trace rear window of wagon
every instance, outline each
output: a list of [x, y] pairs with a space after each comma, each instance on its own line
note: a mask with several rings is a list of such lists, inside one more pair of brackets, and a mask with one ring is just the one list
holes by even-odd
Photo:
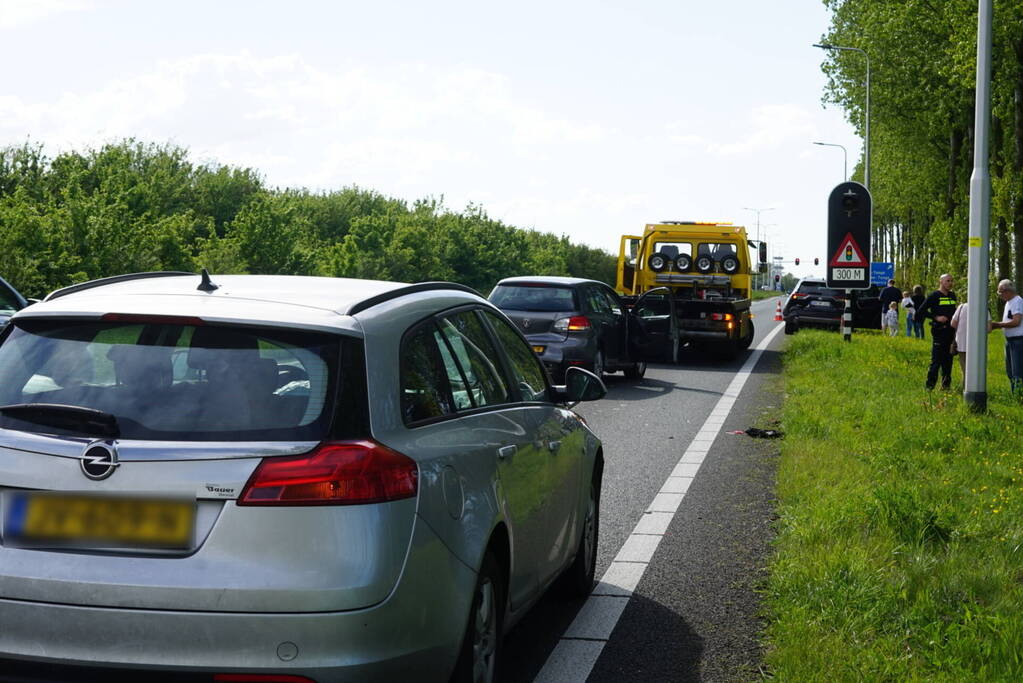
[[[339, 386], [349, 381], [357, 387], [364, 387], [360, 340], [327, 334], [286, 329], [143, 322], [110, 322], [46, 319], [20, 320], [0, 346], [0, 406], [24, 403], [69, 405], [103, 411], [116, 417], [121, 438], [184, 441], [311, 441], [325, 438], [331, 425]], [[66, 434], [76, 432], [0, 414], [0, 427], [34, 432]], [[348, 399], [364, 401], [364, 389]]]

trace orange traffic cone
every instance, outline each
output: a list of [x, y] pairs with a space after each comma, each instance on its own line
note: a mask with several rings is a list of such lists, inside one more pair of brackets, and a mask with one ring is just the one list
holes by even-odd
[[782, 308], [780, 298], [777, 303], [776, 310], [774, 318], [774, 321], [783, 321]]

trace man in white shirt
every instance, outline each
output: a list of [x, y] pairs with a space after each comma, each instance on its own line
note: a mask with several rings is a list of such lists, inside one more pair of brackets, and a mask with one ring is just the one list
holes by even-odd
[[1006, 370], [1014, 394], [1023, 396], [1023, 325], [1023, 298], [1018, 295], [1016, 287], [1011, 281], [1006, 279], [999, 282], [997, 288], [998, 295], [1005, 303], [1002, 322], [992, 322], [992, 328], [1002, 328], [1005, 336], [1005, 358]]

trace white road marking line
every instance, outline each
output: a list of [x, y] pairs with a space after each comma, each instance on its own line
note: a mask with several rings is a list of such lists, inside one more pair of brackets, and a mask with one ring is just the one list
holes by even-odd
[[[762, 354], [783, 326], [779, 323], [762, 339], [736, 374], [687, 449], [604, 575], [535, 678], [533, 683], [584, 683], [588, 677], [655, 552], [683, 498], [705, 457], [720, 431], [742, 389]], [[678, 479], [686, 479], [685, 490], [677, 493]]]

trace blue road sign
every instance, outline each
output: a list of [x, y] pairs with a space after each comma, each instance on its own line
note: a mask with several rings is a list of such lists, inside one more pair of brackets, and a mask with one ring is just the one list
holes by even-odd
[[870, 285], [886, 286], [889, 279], [894, 279], [894, 263], [890, 262], [871, 262], [870, 267]]

